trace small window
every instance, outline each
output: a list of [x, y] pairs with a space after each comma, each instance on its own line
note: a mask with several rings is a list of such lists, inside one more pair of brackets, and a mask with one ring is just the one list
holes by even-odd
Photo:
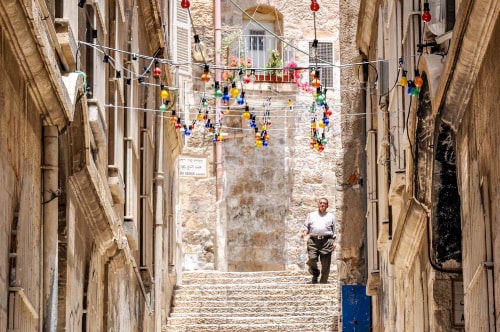
[[250, 50], [253, 51], [263, 51], [264, 49], [264, 41], [265, 31], [263, 30], [250, 30], [249, 42]]
[[[317, 65], [319, 67], [321, 84], [325, 88], [329, 88], [333, 87], [333, 67], [332, 65], [334, 60], [333, 53], [333, 44], [329, 42], [318, 42], [317, 49], [317, 62], [315, 57], [310, 57], [309, 60], [310, 66], [313, 67]], [[312, 41], [309, 44], [310, 51], [312, 47]]]

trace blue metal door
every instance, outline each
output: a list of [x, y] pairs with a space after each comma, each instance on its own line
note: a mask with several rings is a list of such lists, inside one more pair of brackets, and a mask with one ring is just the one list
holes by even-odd
[[343, 285], [341, 294], [342, 306], [342, 332], [370, 332], [371, 320], [370, 298], [366, 294], [366, 287], [363, 285]]

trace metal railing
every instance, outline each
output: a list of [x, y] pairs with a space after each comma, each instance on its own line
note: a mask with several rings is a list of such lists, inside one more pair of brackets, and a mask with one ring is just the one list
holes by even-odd
[[286, 68], [289, 64], [293, 65], [295, 58], [295, 48], [283, 42], [277, 37], [266, 35], [241, 35], [236, 38], [227, 46], [223, 66], [226, 67], [225, 73], [228, 80], [232, 80], [236, 75], [244, 74], [248, 74], [252, 80], [266, 82], [289, 82], [293, 83], [295, 76], [293, 70]]

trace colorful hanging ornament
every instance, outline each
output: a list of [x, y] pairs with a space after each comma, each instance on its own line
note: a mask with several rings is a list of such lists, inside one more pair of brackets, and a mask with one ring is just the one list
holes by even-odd
[[217, 98], [221, 98], [223, 94], [220, 88], [220, 85], [218, 81], [215, 81], [214, 88], [215, 89], [214, 96]]
[[208, 64], [205, 64], [204, 67], [204, 71], [202, 75], [201, 76], [201, 80], [206, 83], [210, 81], [211, 77], [209, 72], [209, 68]]
[[421, 16], [422, 21], [426, 23], [429, 23], [431, 20], [430, 7], [428, 2], [427, 1], [423, 3], [425, 4], [424, 5], [423, 12]]
[[167, 89], [167, 88], [162, 85], [161, 88], [160, 97], [164, 100], [168, 98], [169, 97], [169, 93]]
[[161, 75], [162, 71], [160, 67], [159, 68], [159, 64], [158, 61], [155, 61], [155, 66], [153, 70], [153, 75], [155, 78], [159, 78]]
[[315, 99], [316, 103], [320, 106], [324, 105], [325, 96], [324, 95], [322, 92], [320, 87], [318, 87]]
[[239, 105], [243, 105], [245, 102], [245, 93], [246, 92], [242, 91], [240, 96], [237, 100], [237, 104]]
[[249, 111], [249, 107], [248, 104], [245, 108], [245, 111], [243, 113], [243, 118], [246, 120], [250, 119], [251, 116]]
[[222, 102], [223, 102], [226, 107], [227, 105], [227, 104], [230, 98], [228, 88], [226, 85], [223, 90], [222, 98]]
[[402, 87], [407, 86], [408, 82], [407, 77], [407, 71], [405, 70], [402, 71], [402, 76], [399, 82]]
[[179, 119], [178, 117], [175, 125], [175, 127], [178, 131], [181, 127], [182, 128], [181, 120], [179, 116]]
[[246, 74], [245, 76], [244, 74], [243, 80], [244, 84], [246, 84], [250, 83], [251, 80], [248, 74]]
[[237, 98], [239, 93], [239, 91], [237, 87], [236, 88], [236, 84], [233, 80], [232, 84], [231, 93], [231, 97], [233, 98]]
[[318, 0], [312, 0], [310, 6], [311, 11], [316, 12], [318, 11], [320, 7], [317, 1]]
[[423, 79], [421, 78], [419, 73], [418, 70], [415, 70], [415, 74], [414, 83], [417, 88], [418, 88], [422, 87], [423, 83]]
[[170, 119], [171, 123], [174, 123], [174, 125], [177, 121], [176, 111], [174, 110], [172, 110], [172, 113]]
[[319, 88], [321, 86], [320, 75], [319, 71], [317, 68], [314, 72], [314, 77], [311, 83], [311, 86], [315, 88]]

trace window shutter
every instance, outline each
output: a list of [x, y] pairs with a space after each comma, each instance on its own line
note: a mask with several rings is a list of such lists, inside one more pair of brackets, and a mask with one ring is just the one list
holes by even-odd
[[[318, 66], [320, 69], [320, 78], [322, 87], [327, 88], [333, 88], [333, 66], [331, 65], [334, 61], [333, 50], [333, 43], [329, 42], [318, 42], [317, 50]], [[309, 57], [310, 66], [316, 66], [316, 59], [312, 57]], [[312, 43], [311, 41], [309, 44], [309, 49], [311, 49]]]
[[[174, 56], [175, 61], [182, 63], [187, 62], [191, 62], [190, 49], [191, 51], [190, 25], [190, 19], [187, 10], [178, 5], [177, 2], [174, 2], [175, 9], [174, 30], [176, 49]], [[180, 70], [188, 72], [188, 66], [180, 66]]]

